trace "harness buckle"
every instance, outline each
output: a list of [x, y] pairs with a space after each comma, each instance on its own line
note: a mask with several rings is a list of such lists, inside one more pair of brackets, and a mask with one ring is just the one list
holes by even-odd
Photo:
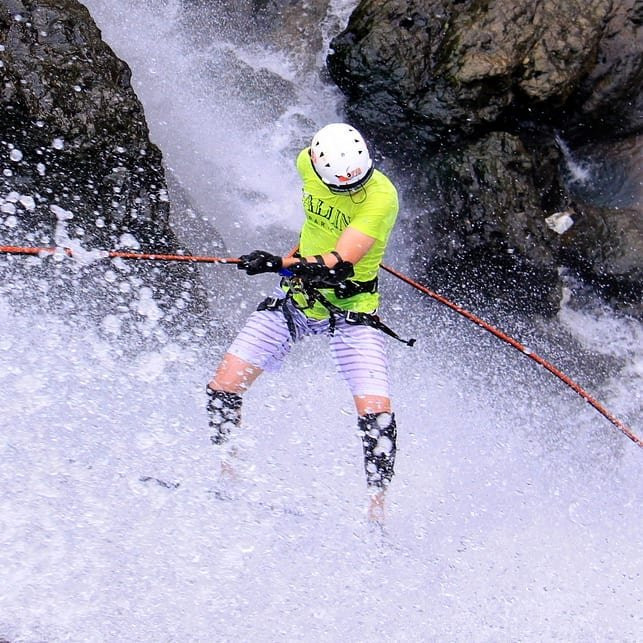
[[276, 310], [280, 308], [283, 304], [284, 300], [281, 298], [272, 296], [274, 297], [268, 297], [262, 301], [259, 305], [257, 309], [258, 311], [265, 310]]
[[360, 324], [361, 320], [362, 314], [354, 311], [347, 311], [344, 316], [346, 323], [351, 324]]

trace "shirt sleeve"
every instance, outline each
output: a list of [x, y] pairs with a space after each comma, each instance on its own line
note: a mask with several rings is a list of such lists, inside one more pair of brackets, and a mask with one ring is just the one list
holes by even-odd
[[373, 238], [386, 244], [396, 218], [398, 209], [398, 203], [395, 191], [390, 193], [381, 193], [369, 195], [370, 199], [354, 214], [349, 226]]

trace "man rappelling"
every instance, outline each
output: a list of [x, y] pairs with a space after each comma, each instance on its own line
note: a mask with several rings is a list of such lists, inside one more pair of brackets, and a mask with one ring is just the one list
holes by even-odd
[[362, 439], [366, 480], [370, 497], [368, 511], [369, 521], [383, 521], [385, 493], [393, 477], [397, 443], [396, 422], [391, 403], [385, 333], [399, 339], [376, 315], [379, 304], [378, 271], [398, 213], [397, 191], [389, 179], [375, 168], [364, 139], [356, 129], [345, 123], [333, 123], [316, 132], [310, 145], [299, 153], [296, 163], [302, 182], [305, 221], [300, 232], [298, 254], [281, 257], [259, 249], [242, 256], [237, 266], [251, 275], [272, 272], [282, 275], [281, 283], [273, 296], [264, 300], [252, 314], [227, 351], [207, 387], [209, 420], [213, 444], [222, 445], [228, 441], [231, 431], [240, 425], [242, 396], [263, 371], [277, 371], [293, 344], [310, 335], [327, 335], [335, 367], [347, 382], [355, 403], [359, 431]]

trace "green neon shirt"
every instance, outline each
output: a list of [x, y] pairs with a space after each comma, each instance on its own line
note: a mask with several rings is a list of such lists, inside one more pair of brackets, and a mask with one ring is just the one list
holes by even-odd
[[[362, 259], [354, 265], [353, 281], [369, 281], [376, 277], [392, 230], [396, 220], [399, 208], [397, 192], [390, 180], [376, 169], [362, 188], [352, 194], [334, 193], [324, 184], [313, 169], [307, 147], [298, 154], [296, 165], [302, 180], [302, 203], [306, 218], [300, 233], [299, 251], [302, 256], [311, 256], [329, 252], [334, 249], [341, 234], [349, 226], [375, 239], [375, 243]], [[379, 293], [362, 293], [346, 299], [337, 298], [332, 289], [320, 289], [321, 293], [333, 304], [344, 310], [359, 312], [373, 312], [379, 306]], [[312, 307], [304, 310], [309, 317], [320, 319], [328, 318], [328, 311], [318, 302]], [[304, 307], [306, 303], [302, 295], [295, 295], [295, 301]]]

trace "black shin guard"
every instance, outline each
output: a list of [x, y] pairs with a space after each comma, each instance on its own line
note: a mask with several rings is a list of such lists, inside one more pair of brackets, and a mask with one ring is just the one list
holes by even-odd
[[394, 474], [394, 465], [396, 453], [396, 445], [397, 435], [395, 417], [393, 413], [371, 413], [358, 417], [358, 424], [363, 445], [366, 477], [369, 487], [386, 488], [390, 483]]
[[206, 389], [208, 395], [207, 408], [209, 419], [209, 425], [212, 431], [211, 440], [213, 444], [220, 445], [227, 441], [232, 430], [240, 425], [242, 400], [241, 396], [237, 394], [220, 390], [213, 390], [208, 386]]

